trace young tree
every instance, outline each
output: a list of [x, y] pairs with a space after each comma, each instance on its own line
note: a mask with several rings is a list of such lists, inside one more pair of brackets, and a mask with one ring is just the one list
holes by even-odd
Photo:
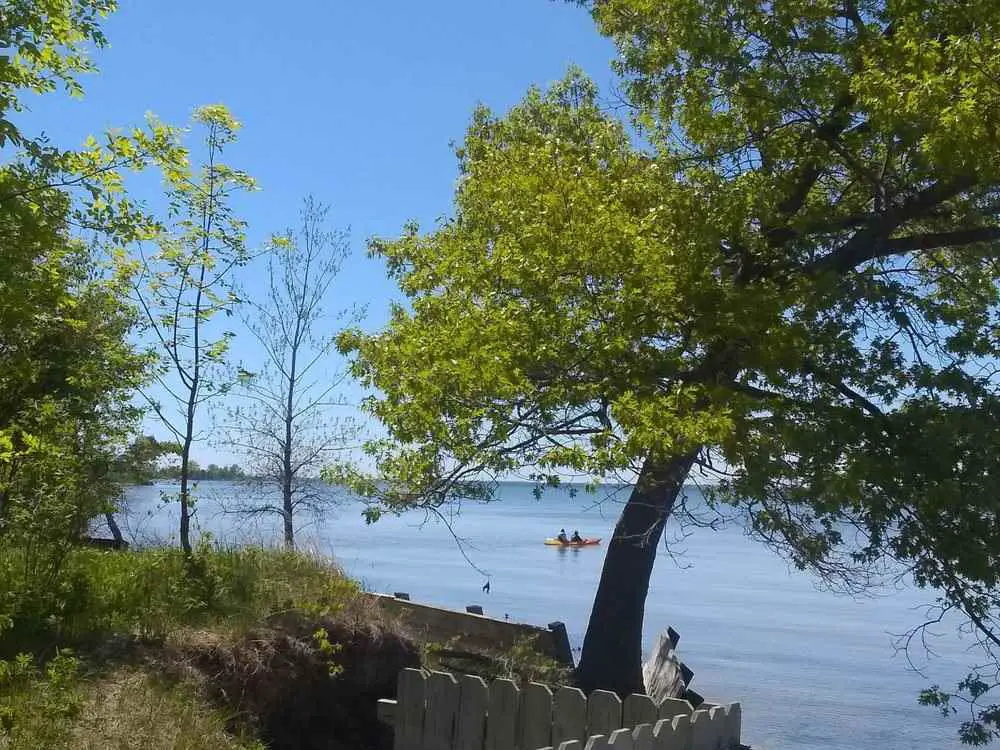
[[633, 472], [634, 486], [610, 541], [576, 677], [584, 689], [640, 690], [643, 609], [656, 551], [685, 479], [694, 465], [723, 473], [715, 496], [744, 510], [758, 535], [783, 549], [796, 564], [845, 583], [882, 563], [902, 564], [918, 583], [940, 591], [942, 608], [964, 612], [989, 647], [999, 647], [996, 551], [1000, 537], [993, 478], [1000, 472], [998, 382], [1000, 146], [996, 126], [1000, 96], [1000, 7], [995, 2], [796, 0], [774, 5], [742, 0], [604, 0], [591, 6], [598, 24], [621, 48], [619, 68], [644, 146], [632, 144], [626, 128], [600, 110], [592, 84], [575, 75], [544, 95], [534, 92], [502, 119], [478, 109], [458, 154], [461, 174], [453, 217], [428, 235], [410, 225], [401, 239], [372, 243], [411, 302], [376, 336], [355, 332], [341, 338], [361, 382], [377, 390], [368, 407], [388, 428], [389, 439], [371, 443], [383, 482], [354, 475], [355, 484], [395, 509], [484, 491], [477, 481], [528, 465], [540, 474]]
[[205, 162], [196, 180], [183, 173], [167, 174], [169, 203], [175, 231], [160, 233], [155, 240], [156, 250], [148, 256], [141, 252], [133, 270], [132, 285], [162, 365], [158, 373], [159, 390], [175, 407], [165, 406], [159, 394], [143, 393], [153, 410], [180, 445], [180, 486], [178, 497], [180, 512], [180, 543], [186, 554], [191, 554], [190, 529], [192, 498], [189, 468], [193, 443], [202, 437], [198, 424], [199, 408], [228, 390], [231, 384], [225, 378], [225, 359], [233, 332], [210, 325], [220, 312], [230, 316], [238, 301], [232, 285], [234, 270], [249, 260], [245, 239], [245, 223], [234, 214], [230, 204], [234, 194], [254, 189], [254, 182], [247, 174], [221, 163], [222, 150], [234, 141], [240, 125], [221, 104], [198, 108], [193, 121], [205, 130]]
[[[247, 327], [261, 346], [265, 361], [259, 374], [244, 370], [239, 394], [244, 402], [227, 412], [226, 444], [249, 457], [250, 472], [259, 488], [252, 501], [239, 503], [235, 510], [243, 515], [278, 515], [282, 518], [284, 544], [294, 547], [296, 514], [304, 510], [316, 515], [328, 508], [333, 499], [329, 488], [315, 482], [321, 469], [354, 433], [352, 420], [330, 419], [329, 410], [343, 402], [335, 393], [344, 376], [331, 374], [328, 368], [336, 339], [316, 327], [324, 322], [329, 291], [349, 251], [347, 232], [326, 230], [328, 208], [308, 196], [301, 211], [299, 230], [277, 238], [267, 263], [267, 290], [260, 302], [251, 301]], [[271, 501], [268, 490], [276, 491], [276, 502]]]

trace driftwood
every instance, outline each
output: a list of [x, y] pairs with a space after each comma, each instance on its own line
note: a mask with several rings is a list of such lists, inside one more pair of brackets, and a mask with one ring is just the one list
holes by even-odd
[[669, 628], [658, 636], [651, 655], [643, 666], [643, 679], [647, 694], [659, 702], [666, 698], [683, 698], [696, 707], [704, 702], [704, 698], [689, 688], [694, 675], [693, 671], [677, 658], [676, 651], [680, 636], [673, 628]]
[[80, 544], [84, 546], [108, 550], [125, 550], [129, 548], [128, 542], [121, 540], [87, 536], [80, 539]]

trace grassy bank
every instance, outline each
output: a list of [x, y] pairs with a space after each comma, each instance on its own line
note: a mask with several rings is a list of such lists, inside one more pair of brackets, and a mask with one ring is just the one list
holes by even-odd
[[[214, 658], [223, 661], [237, 652], [250, 637], [267, 644], [278, 631], [275, 619], [296, 617], [317, 624], [303, 638], [299, 649], [329, 673], [336, 673], [338, 644], [332, 642], [324, 624], [340, 638], [352, 616], [360, 628], [365, 617], [358, 612], [358, 587], [329, 562], [318, 557], [278, 550], [203, 546], [189, 562], [175, 549], [116, 552], [71, 549], [58, 560], [38, 560], [31, 549], [5, 549], [0, 559], [0, 748], [49, 748], [262, 748], [258, 735], [260, 716], [250, 716], [238, 700], [223, 700], [212, 680], [227, 676], [218, 668], [210, 678], [204, 668]], [[364, 628], [377, 628], [377, 624], [365, 620]], [[231, 659], [234, 671], [244, 666]]]
[[479, 655], [455, 663], [453, 644], [420, 643], [400, 622], [389, 621], [332, 562], [317, 556], [271, 549], [202, 546], [190, 561], [175, 549], [110, 552], [76, 548], [40, 566], [29, 549], [0, 550], [0, 749], [127, 748], [298, 750], [386, 748], [392, 736], [375, 718], [376, 700], [393, 694], [399, 668], [422, 665], [500, 676], [558, 680], [558, 670], [523, 643], [507, 654]]

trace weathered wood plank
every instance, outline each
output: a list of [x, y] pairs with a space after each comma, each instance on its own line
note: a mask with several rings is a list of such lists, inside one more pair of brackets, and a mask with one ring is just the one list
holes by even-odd
[[455, 734], [455, 740], [453, 744], [455, 750], [484, 750], [486, 717], [489, 697], [488, 689], [483, 679], [477, 676], [465, 675], [459, 681], [459, 709]]
[[452, 750], [452, 745], [460, 696], [458, 683], [455, 677], [449, 673], [435, 671], [428, 677], [426, 691], [426, 704], [423, 735], [423, 750]]
[[651, 697], [640, 694], [631, 694], [625, 700], [623, 706], [623, 713], [622, 726], [626, 728], [633, 728], [640, 724], [646, 723], [651, 724], [658, 720], [659, 716], [658, 707]]
[[620, 698], [613, 692], [602, 690], [594, 690], [588, 698], [587, 729], [587, 735], [603, 735], [610, 737], [611, 732], [622, 727], [621, 721], [622, 717], [622, 704]]
[[530, 683], [522, 692], [522, 700], [520, 720], [521, 726], [521, 742], [520, 747], [524, 750], [535, 750], [553, 743], [552, 736], [553, 708], [552, 693], [546, 685], [538, 683]]
[[647, 693], [655, 700], [672, 697], [679, 697], [685, 688], [686, 684], [683, 679], [681, 667], [674, 652], [676, 641], [672, 638], [670, 628], [668, 631], [659, 634], [649, 658], [642, 666], [643, 680]]
[[426, 693], [426, 676], [422, 671], [415, 669], [405, 669], [400, 672], [397, 682], [397, 713], [394, 725], [394, 750], [421, 750], [422, 743]]
[[489, 687], [489, 699], [486, 726], [486, 750], [515, 750], [519, 749], [518, 718], [520, 699], [520, 690], [511, 680], [494, 680]]
[[632, 731], [633, 741], [633, 750], [653, 750], [653, 725], [650, 723], [642, 723], [635, 726]]
[[553, 745], [560, 745], [569, 740], [577, 740], [584, 742], [587, 737], [587, 698], [579, 689], [564, 686], [556, 692], [552, 738]]

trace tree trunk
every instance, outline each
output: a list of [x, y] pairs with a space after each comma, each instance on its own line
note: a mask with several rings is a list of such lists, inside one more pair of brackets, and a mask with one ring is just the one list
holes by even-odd
[[577, 686], [588, 693], [596, 689], [611, 690], [624, 697], [633, 692], [643, 692], [642, 663], [642, 632], [645, 603], [654, 562], [665, 523], [671, 512], [697, 454], [693, 451], [664, 461], [647, 458], [616, 526], [608, 547], [576, 675]]
[[190, 516], [188, 500], [189, 492], [187, 487], [188, 483], [186, 472], [181, 479], [180, 506], [180, 542], [184, 554], [190, 556], [192, 553], [192, 548], [190, 542]]
[[117, 548], [121, 548], [126, 545], [121, 531], [114, 517], [114, 513], [110, 511], [105, 513], [106, 521]]
[[190, 542], [190, 503], [189, 477], [190, 431], [190, 426], [193, 420], [193, 412], [189, 409], [188, 423], [189, 427], [188, 436], [183, 445], [181, 460], [180, 485], [180, 541], [183, 552], [187, 556], [192, 555], [192, 548]]
[[294, 538], [292, 498], [291, 489], [288, 485], [283, 488], [283, 513], [282, 513], [284, 525], [284, 543], [287, 549], [294, 549]]
[[294, 548], [293, 511], [293, 483], [296, 479], [292, 464], [293, 452], [293, 430], [295, 419], [295, 391], [297, 383], [297, 363], [300, 343], [302, 317], [300, 312], [297, 318], [295, 331], [291, 344], [289, 374], [283, 417], [285, 432], [282, 447], [282, 476], [284, 539], [287, 549]]

